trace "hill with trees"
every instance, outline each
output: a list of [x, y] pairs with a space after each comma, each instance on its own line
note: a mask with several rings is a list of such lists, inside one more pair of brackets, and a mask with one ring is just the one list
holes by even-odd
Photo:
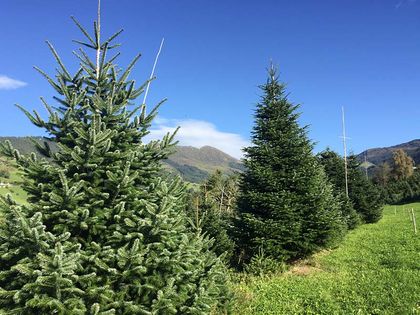
[[[176, 146], [174, 154], [163, 161], [164, 166], [172, 172], [179, 175], [186, 181], [194, 183], [199, 183], [205, 180], [214, 172], [218, 170], [228, 174], [236, 172], [242, 172], [244, 168], [240, 161], [221, 151], [211, 146], [206, 146], [199, 148], [188, 146]], [[0, 137], [0, 143], [9, 140], [13, 146], [20, 152], [25, 155], [36, 151], [34, 141], [38, 143], [47, 142], [53, 152], [57, 151], [56, 144], [48, 139], [41, 137]]]
[[415, 164], [420, 164], [420, 139], [416, 139], [408, 142], [403, 143], [388, 147], [376, 148], [369, 149], [364, 151], [357, 155], [357, 157], [361, 162], [365, 162], [365, 156], [367, 161], [377, 166], [383, 163], [393, 163], [393, 152], [399, 149], [403, 150], [414, 160]]

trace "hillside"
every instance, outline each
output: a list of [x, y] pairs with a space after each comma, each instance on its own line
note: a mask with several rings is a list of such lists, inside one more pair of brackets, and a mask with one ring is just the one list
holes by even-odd
[[392, 163], [392, 157], [393, 151], [399, 149], [403, 149], [408, 155], [412, 157], [416, 165], [420, 163], [420, 139], [416, 139], [409, 142], [396, 145], [388, 147], [378, 148], [369, 149], [363, 152], [358, 155], [359, 160], [363, 162], [366, 156], [367, 161], [375, 165], [378, 165], [384, 162]]
[[[164, 161], [166, 168], [182, 176], [187, 181], [195, 183], [201, 182], [217, 169], [219, 169], [226, 173], [237, 172], [243, 171], [243, 166], [240, 161], [217, 149], [209, 146], [205, 146], [201, 148], [197, 148], [188, 146], [177, 146], [176, 151], [168, 160]], [[10, 140], [13, 146], [23, 154], [27, 154], [34, 151], [34, 146], [33, 141], [43, 141], [43, 137], [0, 137], [0, 142], [4, 142], [6, 140]], [[53, 151], [55, 147], [53, 143], [50, 145]]]
[[17, 168], [17, 166], [14, 162], [10, 160], [0, 156], [0, 196], [4, 196], [9, 193], [10, 193], [17, 202], [21, 203], [25, 203], [26, 195], [25, 191], [21, 187], [21, 183], [22, 179], [20, 173]]

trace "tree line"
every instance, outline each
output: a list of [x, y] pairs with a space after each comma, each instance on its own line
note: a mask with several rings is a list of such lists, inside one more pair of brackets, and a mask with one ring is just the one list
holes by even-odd
[[406, 202], [420, 201], [420, 170], [416, 168], [414, 161], [404, 150], [398, 149], [393, 152], [393, 158], [392, 163], [383, 162], [375, 170], [373, 176], [373, 180], [381, 192], [382, 199], [386, 202], [392, 204], [396, 204]]

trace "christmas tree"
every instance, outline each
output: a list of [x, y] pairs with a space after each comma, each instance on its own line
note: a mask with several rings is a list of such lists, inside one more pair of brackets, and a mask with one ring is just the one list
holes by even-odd
[[[101, 42], [99, 23], [95, 22], [93, 37], [74, 19], [86, 40], [79, 42], [84, 48], [75, 53], [80, 62], [80, 68], [74, 75], [69, 72], [52, 45], [48, 44], [59, 66], [55, 79], [38, 69], [56, 91], [58, 106], [52, 106], [42, 99], [49, 116], [45, 120], [37, 112], [31, 113], [21, 108], [33, 124], [45, 130], [49, 138], [58, 145], [59, 151], [53, 153], [47, 143], [37, 146], [40, 155], [23, 156], [8, 143], [2, 145], [2, 152], [16, 160], [25, 177], [24, 188], [28, 195], [28, 205], [17, 205], [10, 197], [2, 200], [1, 208], [6, 217], [0, 224], [0, 313], [16, 314], [200, 314], [209, 312], [225, 305], [229, 297], [226, 287], [226, 274], [221, 260], [209, 250], [212, 241], [202, 235], [190, 232], [186, 216], [186, 186], [179, 180], [162, 180], [160, 161], [171, 153], [175, 144], [173, 134], [166, 135], [162, 140], [145, 143], [144, 139], [160, 104], [147, 113], [145, 104], [133, 106], [135, 99], [142, 94], [147, 83], [139, 87], [128, 77], [139, 57], [135, 57], [125, 70], [118, 68], [114, 63], [118, 55], [108, 56], [118, 45], [113, 43], [120, 31]], [[92, 60], [86, 48], [96, 54]]]
[[248, 261], [260, 251], [266, 256], [279, 260], [288, 260], [308, 255], [318, 249], [332, 244], [341, 238], [344, 228], [343, 219], [337, 202], [333, 196], [331, 186], [327, 181], [323, 168], [318, 163], [312, 152], [313, 145], [307, 136], [306, 127], [300, 127], [298, 123], [298, 106], [289, 102], [284, 84], [279, 83], [275, 68], [271, 66], [267, 83], [261, 86], [263, 93], [262, 99], [257, 105], [251, 146], [246, 148], [244, 161], [246, 170], [242, 178], [239, 205], [240, 217], [238, 221], [238, 227], [241, 239], [238, 243], [244, 262]]

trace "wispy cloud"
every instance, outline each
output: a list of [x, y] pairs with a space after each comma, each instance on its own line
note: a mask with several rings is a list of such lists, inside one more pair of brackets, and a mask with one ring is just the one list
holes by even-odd
[[240, 135], [233, 133], [223, 132], [217, 129], [215, 125], [206, 121], [196, 120], [190, 119], [186, 120], [166, 119], [159, 117], [155, 120], [155, 124], [152, 129], [146, 140], [148, 141], [162, 138], [166, 133], [174, 131], [179, 125], [181, 127], [176, 136], [176, 140], [182, 145], [197, 147], [199, 148], [206, 145], [214, 147], [238, 159], [243, 157], [242, 148], [249, 145], [249, 142]]
[[28, 84], [24, 82], [19, 80], [13, 79], [5, 75], [0, 75], [0, 90], [7, 90], [16, 89], [27, 85]]
[[412, 4], [416, 2], [418, 0], [400, 0], [395, 6], [396, 9], [398, 9], [405, 4]]

